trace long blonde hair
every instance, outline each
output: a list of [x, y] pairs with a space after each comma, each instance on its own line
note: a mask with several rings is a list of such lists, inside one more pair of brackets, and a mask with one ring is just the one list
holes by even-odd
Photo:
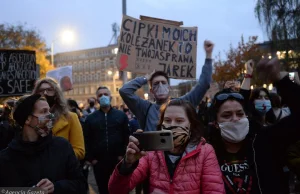
[[35, 85], [33, 92], [33, 94], [36, 94], [43, 83], [47, 83], [48, 84], [54, 89], [55, 93], [55, 105], [52, 107], [50, 107], [54, 109], [51, 110], [54, 115], [56, 120], [60, 118], [61, 115], [63, 115], [69, 118], [69, 109], [67, 103], [67, 102], [61, 89], [58, 84], [54, 79], [47, 77], [42, 79], [41, 79], [36, 82]]

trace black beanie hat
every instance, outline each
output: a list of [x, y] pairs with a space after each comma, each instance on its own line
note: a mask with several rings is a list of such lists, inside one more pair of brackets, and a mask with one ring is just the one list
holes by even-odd
[[34, 105], [37, 101], [37, 100], [41, 98], [41, 95], [39, 94], [35, 94], [29, 96], [20, 98], [16, 103], [15, 108], [13, 115], [14, 120], [22, 127], [24, 126], [25, 122], [30, 114], [32, 114], [32, 113], [34, 106]]

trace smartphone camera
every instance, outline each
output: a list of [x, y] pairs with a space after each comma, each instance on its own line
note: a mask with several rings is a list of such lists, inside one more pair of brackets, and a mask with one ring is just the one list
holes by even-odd
[[160, 136], [170, 136], [170, 133], [161, 133]]
[[161, 143], [166, 143], [166, 140], [165, 139], [161, 139]]

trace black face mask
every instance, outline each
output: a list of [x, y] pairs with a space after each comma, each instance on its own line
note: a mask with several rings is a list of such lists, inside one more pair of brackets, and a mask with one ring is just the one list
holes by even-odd
[[53, 107], [54, 103], [55, 105], [56, 99], [55, 101], [55, 96], [49, 96], [45, 95], [45, 97], [48, 103], [50, 108]]
[[91, 102], [89, 103], [90, 107], [94, 107], [95, 103], [96, 102]]
[[123, 112], [125, 112], [125, 113], [129, 111], [129, 109], [125, 108], [124, 107]]

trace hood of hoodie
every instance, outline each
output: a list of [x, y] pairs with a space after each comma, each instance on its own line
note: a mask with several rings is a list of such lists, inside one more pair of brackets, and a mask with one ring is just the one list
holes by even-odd
[[31, 155], [36, 154], [45, 150], [52, 141], [52, 133], [51, 133], [45, 137], [39, 137], [39, 139], [35, 142], [31, 142], [23, 141], [21, 136], [18, 136], [14, 138], [8, 146], [8, 148], [9, 148], [14, 151], [17, 152], [21, 153], [25, 155]]

